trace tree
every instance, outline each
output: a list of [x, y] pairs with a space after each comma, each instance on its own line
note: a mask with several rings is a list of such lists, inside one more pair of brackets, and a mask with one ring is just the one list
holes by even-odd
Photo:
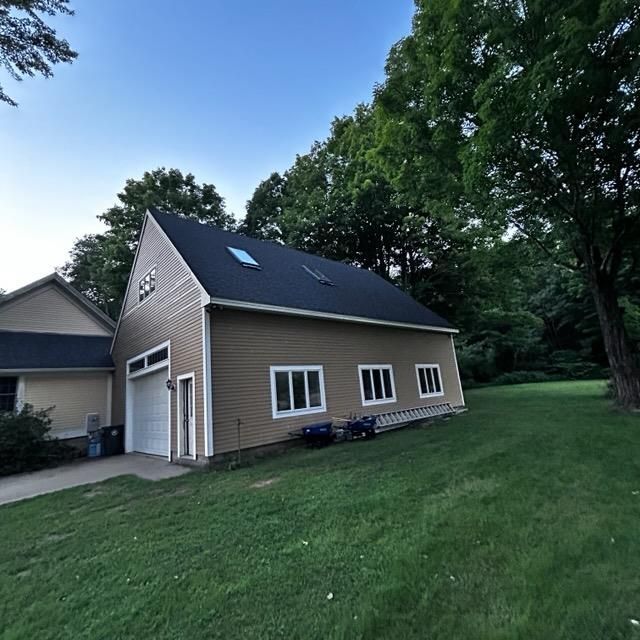
[[[68, 7], [68, 0], [3, 0], [0, 4], [0, 64], [14, 80], [21, 81], [25, 75], [32, 77], [37, 73], [47, 78], [53, 76], [52, 65], [60, 63], [70, 63], [77, 57], [77, 53], [71, 49], [67, 41], [56, 36], [56, 31], [46, 24], [39, 14], [54, 17], [58, 15], [73, 16], [74, 12]], [[12, 106], [17, 106], [16, 102], [4, 92], [3, 88], [0, 84], [0, 100]]]
[[113, 318], [117, 317], [123, 300], [138, 241], [139, 234], [146, 210], [153, 205], [170, 213], [227, 229], [235, 229], [235, 220], [232, 215], [226, 212], [223, 199], [212, 184], [198, 184], [191, 173], [184, 175], [177, 169], [159, 168], [143, 175], [140, 180], [128, 179], [118, 198], [119, 202], [97, 217], [107, 225], [106, 233], [84, 236], [76, 241], [70, 253], [70, 260], [62, 267], [61, 272], [79, 290]]
[[[624, 265], [634, 261], [640, 237], [640, 155], [637, 150], [640, 133], [640, 6], [632, 0], [559, 0], [553, 3], [536, 0], [470, 0], [454, 3], [444, 0], [418, 0], [412, 35], [400, 45], [401, 64], [396, 60], [386, 84], [387, 92], [410, 87], [409, 111], [429, 134], [423, 140], [440, 142], [454, 150], [461, 169], [453, 168], [471, 201], [476, 197], [478, 213], [487, 224], [498, 219], [523, 235], [561, 267], [580, 271], [593, 296], [618, 402], [626, 408], [640, 408], [640, 371], [625, 325], [619, 294]], [[435, 155], [423, 146], [408, 147], [407, 154], [431, 158]]]
[[270, 240], [277, 240], [281, 239], [282, 232], [279, 226], [282, 214], [283, 199], [286, 180], [277, 172], [273, 172], [267, 179], [262, 181], [255, 190], [251, 198], [246, 205], [246, 215], [240, 229], [245, 234], [256, 238]]

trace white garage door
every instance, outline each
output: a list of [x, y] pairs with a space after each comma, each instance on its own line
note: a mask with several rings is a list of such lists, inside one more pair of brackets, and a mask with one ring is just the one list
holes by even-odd
[[133, 447], [134, 451], [156, 455], [168, 456], [168, 392], [166, 387], [167, 369], [162, 370], [137, 378], [133, 382], [133, 400], [132, 423]]

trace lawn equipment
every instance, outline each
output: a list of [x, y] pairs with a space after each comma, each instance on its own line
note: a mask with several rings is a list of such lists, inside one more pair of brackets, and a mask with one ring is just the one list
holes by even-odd
[[[306, 443], [312, 446], [322, 446], [327, 445], [333, 442], [350, 441], [357, 439], [370, 439], [375, 437], [376, 433], [375, 428], [377, 420], [375, 416], [365, 416], [360, 418], [348, 419], [334, 418], [330, 421], [311, 424], [303, 427], [299, 431], [290, 432], [291, 435], [302, 437]], [[334, 425], [335, 421], [339, 425]]]

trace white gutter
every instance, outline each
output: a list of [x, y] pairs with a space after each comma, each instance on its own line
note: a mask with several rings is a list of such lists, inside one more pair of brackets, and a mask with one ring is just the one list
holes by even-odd
[[86, 372], [110, 372], [114, 371], [115, 367], [77, 367], [75, 368], [34, 368], [12, 369], [0, 369], [0, 375], [10, 374], [37, 373], [63, 373]]
[[257, 312], [277, 313], [286, 315], [366, 324], [418, 330], [451, 334], [457, 334], [460, 330], [450, 328], [382, 320], [370, 318], [309, 310], [233, 300], [211, 297], [210, 304], [223, 308], [240, 309]]

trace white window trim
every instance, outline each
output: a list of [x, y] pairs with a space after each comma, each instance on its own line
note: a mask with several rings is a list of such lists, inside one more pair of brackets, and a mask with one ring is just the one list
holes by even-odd
[[[437, 397], [445, 395], [443, 382], [440, 368], [439, 364], [416, 364], [415, 367], [416, 375], [416, 379], [418, 387], [418, 394], [421, 399], [426, 398]], [[437, 369], [441, 390], [440, 392], [429, 393], [423, 394], [420, 383], [419, 370], [423, 368]]]
[[[157, 285], [158, 281], [157, 274], [157, 264], [155, 264], [149, 268], [142, 277], [138, 279], [137, 302], [136, 308], [142, 305], [154, 295], [157, 290]], [[141, 300], [139, 295], [140, 289], [140, 283], [154, 270], [156, 271], [155, 284], [155, 289], [146, 296]]]
[[[358, 365], [358, 378], [361, 394], [362, 406], [367, 406], [383, 404], [388, 404], [397, 402], [395, 383], [394, 377], [393, 366], [389, 364], [367, 364], [365, 365]], [[366, 400], [364, 386], [362, 380], [362, 370], [381, 369], [389, 370], [392, 390], [392, 398], [388, 398], [376, 400]]]
[[[127, 359], [126, 365], [127, 378], [135, 378], [162, 368], [167, 367], [170, 359], [170, 341], [166, 341], [131, 358]], [[144, 358], [146, 363], [146, 357], [164, 348], [167, 348], [168, 358], [152, 365], [144, 367], [129, 374], [129, 365], [133, 362], [138, 360]]]
[[[196, 399], [195, 386], [196, 381], [195, 372], [190, 373], [177, 376], [176, 381], [177, 408], [176, 415], [177, 452], [177, 457], [187, 457], [196, 460], [196, 430], [197, 418], [195, 400]], [[192, 453], [188, 454], [182, 452], [182, 434], [181, 430], [182, 410], [182, 397], [180, 387], [181, 380], [191, 379], [191, 399], [193, 411], [193, 422], [190, 435], [192, 444]]]
[[[272, 419], [278, 419], [303, 415], [307, 415], [326, 412], [326, 401], [323, 368], [322, 365], [283, 365], [279, 366], [270, 366], [271, 397], [272, 399]], [[276, 372], [295, 372], [297, 371], [317, 371], [319, 375], [321, 402], [321, 406], [317, 407], [301, 409], [292, 409], [284, 411], [278, 411], [277, 407]], [[305, 375], [306, 395], [308, 401], [308, 379]], [[290, 377], [290, 398], [293, 398], [292, 382]]]

